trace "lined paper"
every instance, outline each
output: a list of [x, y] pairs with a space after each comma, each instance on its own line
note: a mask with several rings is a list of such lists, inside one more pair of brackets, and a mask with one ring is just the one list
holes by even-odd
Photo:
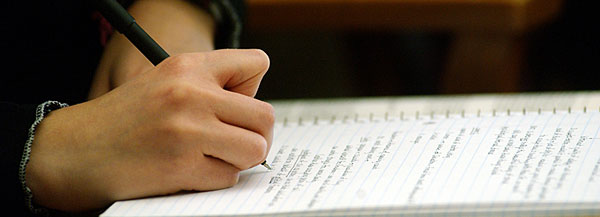
[[339, 119], [332, 122], [276, 123], [275, 137], [268, 159], [273, 171], [258, 167], [242, 172], [239, 183], [227, 189], [118, 202], [100, 216], [234, 216], [238, 215], [285, 216], [349, 216], [356, 215], [387, 216], [411, 214], [432, 216], [473, 215], [510, 215], [517, 216], [546, 215], [587, 215], [600, 213], [600, 112], [596, 111], [560, 112], [541, 112], [485, 113], [461, 115], [420, 116], [387, 118], [346, 120]]
[[574, 111], [591, 110], [598, 110], [600, 106], [600, 91], [576, 91], [572, 92], [556, 92], [522, 93], [450, 95], [406, 96], [380, 97], [338, 98], [328, 99], [297, 99], [277, 100], [269, 101], [275, 108], [276, 121], [297, 121], [298, 119], [311, 120], [315, 117], [328, 120], [332, 118], [342, 119], [346, 116], [352, 118], [356, 115], [363, 118], [371, 115], [384, 116], [387, 112], [389, 116], [397, 116], [401, 113], [410, 116], [420, 113], [420, 115], [429, 115], [433, 113], [438, 115], [467, 113], [474, 114], [478, 112], [504, 112], [508, 110], [515, 111], [545, 111], [562, 110], [566, 111], [570, 109]]

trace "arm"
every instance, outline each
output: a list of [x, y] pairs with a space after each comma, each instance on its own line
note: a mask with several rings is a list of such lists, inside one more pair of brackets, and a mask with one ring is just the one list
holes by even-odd
[[[213, 19], [207, 12], [196, 5], [184, 0], [172, 0], [168, 1], [154, 0], [135, 1], [128, 10], [136, 20], [171, 56], [182, 53], [206, 51], [214, 50], [215, 27]], [[91, 88], [89, 97], [93, 99], [103, 94], [136, 76], [155, 67], [121, 34], [116, 32], [106, 45], [105, 51], [98, 68]]]
[[[104, 207], [116, 200], [167, 194], [185, 190], [209, 190], [229, 187], [237, 182], [239, 171], [260, 164], [265, 159], [271, 144], [273, 121], [273, 111], [270, 105], [253, 98], [262, 78], [269, 66], [269, 60], [264, 52], [257, 50], [223, 50], [208, 52], [196, 52], [212, 49], [212, 25], [200, 25], [211, 18], [200, 10], [182, 11], [188, 9], [176, 8], [189, 3], [181, 1], [141, 1], [135, 3], [130, 9], [137, 20], [172, 56], [155, 67], [121, 36], [117, 34], [110, 41], [96, 77], [90, 101], [51, 112], [40, 124], [36, 131], [26, 175], [26, 181], [33, 194], [33, 199], [40, 205], [59, 210], [78, 211]], [[150, 11], [164, 13], [171, 11], [169, 15], [145, 16]], [[188, 29], [182, 29], [186, 24], [194, 24]], [[171, 19], [184, 19], [173, 24]], [[197, 53], [176, 54], [192, 51]]]
[[184, 190], [210, 190], [228, 187], [236, 183], [240, 171], [257, 165], [264, 161], [270, 147], [274, 120], [272, 107], [267, 103], [254, 99], [258, 86], [269, 65], [268, 59], [264, 52], [257, 50], [220, 50], [206, 53], [191, 53], [169, 57], [154, 69], [142, 74], [94, 100], [53, 111], [38, 125], [26, 174], [26, 182], [32, 192], [34, 201], [43, 206], [60, 210], [77, 211], [101, 208], [119, 200], [175, 193]]

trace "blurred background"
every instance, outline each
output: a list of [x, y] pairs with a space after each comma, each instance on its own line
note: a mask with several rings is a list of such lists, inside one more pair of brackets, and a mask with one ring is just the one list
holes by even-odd
[[397, 96], [443, 94], [550, 91], [577, 90], [597, 90], [600, 86], [599, 78], [600, 46], [598, 39], [598, 12], [584, 1], [564, 0], [326, 0], [247, 0], [246, 26], [242, 40], [242, 48], [261, 48], [270, 55], [271, 67], [260, 88], [257, 98], [264, 100], [299, 98], [323, 98], [373, 96]]

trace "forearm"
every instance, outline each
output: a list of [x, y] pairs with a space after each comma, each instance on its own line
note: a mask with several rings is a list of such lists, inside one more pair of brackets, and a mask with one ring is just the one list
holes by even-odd
[[[138, 0], [129, 9], [130, 13], [135, 17], [137, 22], [145, 28], [163, 46], [170, 52], [174, 53], [194, 52], [212, 50], [213, 48], [215, 26], [211, 15], [203, 9], [194, 4], [184, 0], [171, 0], [167, 1], [161, 0]], [[124, 40], [124, 37], [119, 37]]]
[[[184, 0], [171, 0], [167, 1], [157, 0], [141, 0], [135, 2], [129, 9], [129, 11], [139, 24], [144, 29], [171, 55], [190, 52], [208, 51], [214, 49], [214, 39], [215, 25], [211, 15], [201, 8], [196, 5]], [[109, 91], [115, 87], [136, 76], [140, 73], [147, 71], [153, 67], [151, 63], [121, 34], [115, 33], [108, 42], [104, 53], [96, 73], [91, 89], [89, 97], [91, 99], [95, 98]]]

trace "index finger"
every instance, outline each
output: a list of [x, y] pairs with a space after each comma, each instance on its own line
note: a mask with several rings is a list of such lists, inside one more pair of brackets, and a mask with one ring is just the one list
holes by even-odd
[[248, 96], [253, 97], [255, 96], [259, 85], [263, 77], [267, 71], [270, 65], [270, 61], [267, 55], [264, 51], [257, 49], [226, 49], [222, 50], [218, 50], [206, 53], [206, 64], [209, 64], [213, 70], [212, 73], [217, 82], [222, 88]]

